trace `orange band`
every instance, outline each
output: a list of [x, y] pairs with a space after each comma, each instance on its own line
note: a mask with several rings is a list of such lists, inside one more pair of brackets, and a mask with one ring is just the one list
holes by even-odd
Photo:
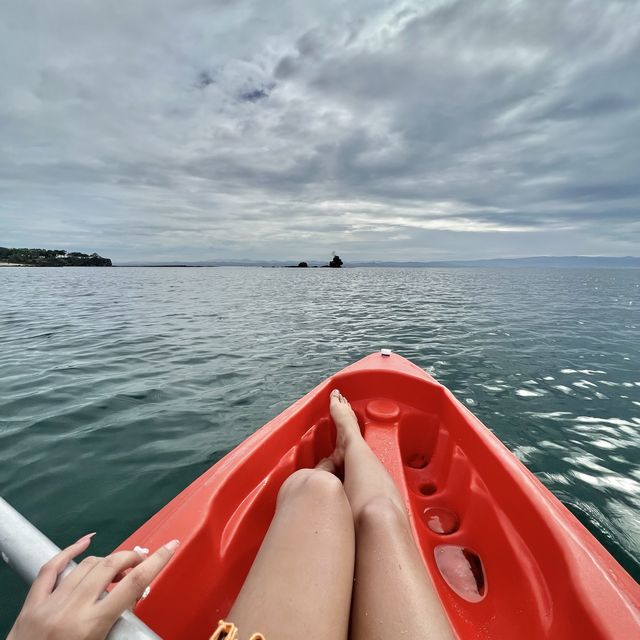
[[[216, 629], [210, 639], [211, 640], [238, 640], [239, 629], [232, 623], [220, 620]], [[258, 633], [253, 633], [249, 640], [266, 640], [262, 634]]]

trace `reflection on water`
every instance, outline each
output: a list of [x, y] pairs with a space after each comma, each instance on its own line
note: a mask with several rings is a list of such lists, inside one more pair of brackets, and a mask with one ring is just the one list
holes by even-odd
[[[254, 269], [3, 269], [0, 278], [0, 485], [3, 495], [62, 545], [89, 531], [98, 530], [93, 551], [104, 554], [238, 442], [325, 377], [370, 352], [386, 345], [427, 369], [467, 404], [572, 511], [636, 578], [640, 578], [639, 470], [640, 414], [640, 272], [636, 270]], [[4, 630], [21, 594], [17, 581], [1, 568], [0, 600], [10, 602], [0, 613], [0, 633]]]

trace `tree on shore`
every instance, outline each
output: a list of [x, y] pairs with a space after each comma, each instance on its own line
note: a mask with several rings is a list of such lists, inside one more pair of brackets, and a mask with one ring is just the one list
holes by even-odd
[[65, 250], [53, 249], [55, 250], [43, 249], [13, 248], [0, 247], [0, 262], [14, 263], [32, 266], [57, 267], [60, 266], [99, 266], [101, 267], [112, 266], [111, 260], [98, 255], [97, 253], [87, 254], [79, 252], [66, 252]]

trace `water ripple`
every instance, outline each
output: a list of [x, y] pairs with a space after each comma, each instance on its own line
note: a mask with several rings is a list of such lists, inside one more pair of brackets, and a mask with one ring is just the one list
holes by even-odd
[[[635, 577], [640, 579], [640, 465], [640, 339], [640, 294], [638, 270], [577, 270], [233, 269], [68, 269], [3, 269], [0, 273], [0, 482], [1, 492], [61, 545], [96, 529], [95, 552], [104, 554], [237, 443], [332, 372], [383, 346], [392, 348], [432, 373], [456, 393], [569, 508]], [[0, 634], [5, 631], [24, 591], [3, 568], [0, 599], [8, 604], [0, 614]]]

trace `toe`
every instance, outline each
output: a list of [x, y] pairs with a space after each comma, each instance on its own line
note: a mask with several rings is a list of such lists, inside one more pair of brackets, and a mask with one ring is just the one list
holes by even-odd
[[331, 399], [332, 398], [336, 398], [340, 399], [341, 395], [338, 389], [333, 389], [330, 394]]

